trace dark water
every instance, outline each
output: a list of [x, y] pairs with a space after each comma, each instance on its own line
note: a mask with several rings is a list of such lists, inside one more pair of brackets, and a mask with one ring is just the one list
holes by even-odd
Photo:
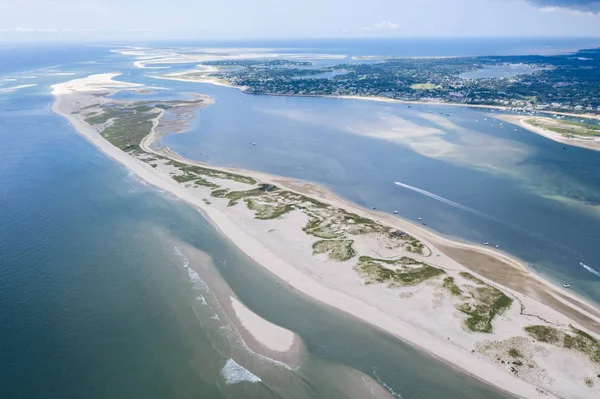
[[[3, 66], [4, 76], [17, 77], [4, 86], [35, 82], [38, 86], [0, 94], [0, 135], [3, 145], [0, 167], [0, 395], [4, 398], [291, 398], [325, 398], [364, 397], [362, 377], [375, 381], [400, 398], [498, 398], [503, 394], [354, 319], [319, 304], [283, 286], [223, 238], [195, 210], [168, 195], [143, 184], [78, 136], [66, 121], [50, 112], [49, 84], [97, 72], [127, 71], [131, 64], [105, 50], [80, 48], [68, 58], [59, 50], [56, 60], [48, 53], [25, 71], [23, 65]], [[298, 333], [306, 349], [298, 360], [299, 368], [289, 369], [247, 350], [236, 331], [221, 314], [211, 288], [219, 282], [230, 287], [251, 309], [269, 320]], [[19, 48], [19, 60], [37, 59]], [[227, 385], [227, 378], [237, 377], [246, 381]], [[240, 367], [227, 368], [233, 359]], [[260, 378], [262, 383], [250, 383], [251, 378]], [[70, 71], [76, 75], [54, 75]], [[140, 76], [139, 70], [129, 76]]]

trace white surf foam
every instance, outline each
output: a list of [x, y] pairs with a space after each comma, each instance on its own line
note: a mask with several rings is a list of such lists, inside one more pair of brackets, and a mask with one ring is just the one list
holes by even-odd
[[199, 296], [196, 296], [196, 300], [200, 302], [201, 304], [206, 305], [207, 305], [207, 303], [205, 297], [201, 295], [197, 295]]
[[174, 249], [174, 251], [178, 257], [179, 256], [182, 260], [182, 265], [184, 268], [188, 268], [189, 266], [189, 259], [183, 254], [179, 248], [175, 246]]
[[0, 89], [0, 93], [5, 92], [11, 92], [24, 88], [30, 87], [37, 86], [37, 84], [23, 84], [25, 85], [20, 85], [16, 86], [8, 87]]
[[249, 382], [254, 383], [261, 382], [260, 378], [246, 369], [230, 358], [220, 372], [226, 383], [228, 385], [234, 384], [242, 382]]
[[584, 269], [593, 274], [599, 277], [600, 277], [600, 272], [593, 268], [585, 264], [580, 262], [580, 264]]
[[387, 384], [382, 380], [380, 378], [376, 370], [375, 371], [374, 369], [373, 374], [378, 382], [394, 397], [399, 399], [403, 399], [402, 395], [399, 393], [395, 391]]

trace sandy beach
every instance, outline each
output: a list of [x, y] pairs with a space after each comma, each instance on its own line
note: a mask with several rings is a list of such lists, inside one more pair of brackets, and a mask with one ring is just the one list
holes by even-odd
[[275, 351], [282, 352], [289, 351], [294, 342], [294, 334], [290, 331], [275, 325], [255, 314], [244, 305], [236, 297], [230, 297], [231, 303], [236, 315], [244, 327], [253, 335], [255, 339], [268, 348]]
[[[226, 201], [210, 197], [210, 189], [178, 183], [172, 177], [175, 172], [173, 167], [164, 162], [152, 165], [119, 149], [103, 138], [95, 128], [86, 123], [83, 115], [72, 113], [85, 93], [111, 92], [122, 89], [132, 89], [139, 86], [114, 81], [115, 74], [102, 74], [54, 86], [55, 101], [53, 111], [69, 120], [73, 127], [99, 149], [149, 183], [172, 194], [196, 207], [227, 237], [249, 256], [290, 286], [324, 303], [346, 312], [430, 353], [441, 360], [491, 384], [521, 397], [533, 398], [564, 397], [583, 398], [600, 394], [600, 381], [591, 388], [582, 382], [590, 375], [600, 372], [597, 364], [591, 364], [583, 354], [533, 342], [522, 332], [525, 326], [542, 322], [565, 329], [573, 324], [592, 333], [600, 334], [600, 311], [593, 305], [531, 273], [519, 260], [489, 248], [456, 242], [391, 215], [361, 208], [342, 199], [314, 184], [267, 174], [229, 168], [219, 168], [184, 159], [167, 149], [156, 149], [158, 117], [150, 134], [141, 141], [140, 147], [146, 152], [189, 165], [195, 165], [251, 177], [262, 183], [275, 185], [380, 223], [406, 232], [424, 244], [429, 252], [422, 254], [410, 254], [413, 258], [439, 268], [463, 284], [460, 273], [467, 271], [514, 299], [514, 305], [495, 320], [493, 334], [466, 332], [460, 321], [462, 316], [456, 309], [458, 299], [446, 296], [434, 282], [399, 289], [378, 284], [366, 284], [354, 270], [350, 260], [334, 264], [326, 255], [313, 255], [314, 238], [304, 233], [300, 227], [306, 225], [308, 217], [300, 211], [294, 211], [281, 218], [258, 221], [244, 203], [229, 207]], [[264, 320], [231, 297], [231, 303], [239, 320], [258, 342], [275, 351], [285, 351], [293, 346], [294, 334]], [[494, 362], [508, 346], [517, 348], [532, 366], [518, 373], [512, 372], [510, 366]], [[388, 248], [375, 238], [367, 235], [354, 238], [356, 251], [373, 257], [373, 247], [388, 258], [395, 255], [396, 250]], [[245, 189], [243, 183], [211, 179], [222, 187], [232, 190]]]
[[[520, 126], [525, 129], [554, 141], [565, 144], [589, 149], [597, 151], [600, 151], [600, 138], [592, 138], [586, 139], [575, 137], [566, 137], [562, 134], [527, 123], [527, 120], [532, 118], [515, 115], [496, 115], [497, 118], [514, 124]], [[570, 114], [569, 116], [582, 116], [578, 115]]]

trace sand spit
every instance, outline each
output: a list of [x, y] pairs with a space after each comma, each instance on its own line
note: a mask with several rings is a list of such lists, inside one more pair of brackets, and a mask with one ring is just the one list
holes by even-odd
[[[600, 320], [596, 307], [532, 274], [517, 260], [491, 249], [455, 242], [390, 215], [358, 207], [313, 184], [256, 172], [215, 167], [184, 159], [165, 148], [156, 150], [158, 116], [152, 131], [140, 142], [141, 154], [129, 154], [112, 145], [76, 111], [98, 99], [92, 93], [99, 88], [117, 90], [111, 75], [95, 76], [91, 94], [60, 94], [74, 92], [57, 86], [53, 110], [68, 119], [77, 130], [105, 153], [127, 167], [149, 183], [170, 192], [199, 209], [226, 236], [248, 255], [291, 287], [374, 325], [489, 383], [522, 397], [533, 398], [563, 397], [584, 398], [600, 394], [600, 365], [591, 362], [585, 354], [533, 339], [525, 333], [525, 328], [535, 325], [559, 330], [560, 336], [600, 332]], [[415, 238], [423, 247], [418, 252], [412, 246], [380, 234], [346, 233], [349, 223], [338, 226], [347, 240], [319, 240], [303, 231], [315, 215], [330, 215], [351, 212], [353, 220], [371, 219], [382, 229], [399, 229]], [[397, 285], [369, 282], [356, 270], [365, 259], [394, 264], [383, 268], [388, 271], [434, 270], [436, 274], [414, 284]], [[466, 312], [472, 312], [471, 301], [482, 292], [509, 302], [485, 332], [467, 330]], [[222, 197], [228, 193], [257, 190], [254, 180], [267, 185], [275, 185], [286, 190], [280, 198], [278, 193], [261, 195], [264, 200], [238, 201]], [[236, 312], [246, 329], [255, 330], [257, 342], [274, 341], [272, 324], [268, 327], [245, 314]], [[173, 178], [182, 176], [178, 164], [214, 171], [204, 176], [203, 186], [190, 181], [179, 183]], [[283, 201], [276, 204], [287, 213], [274, 217], [258, 217], [257, 212], [268, 212], [265, 201]], [[213, 172], [236, 173], [253, 182], [226, 180]], [[302, 207], [282, 208], [290, 199], [304, 197]], [[307, 204], [312, 199], [320, 201], [318, 206]], [[407, 257], [410, 262], [395, 265]], [[268, 344], [284, 347], [282, 342]]]
[[[589, 149], [597, 151], [600, 151], [600, 137], [581, 138], [580, 136], [567, 137], [559, 133], [537, 126], [527, 123], [527, 120], [534, 118], [530, 116], [525, 117], [517, 115], [497, 115], [494, 117], [519, 126], [527, 130], [540, 135], [549, 139], [560, 143]], [[569, 116], [584, 117], [580, 115], [571, 115]]]
[[230, 297], [233, 310], [245, 329], [249, 331], [256, 340], [271, 350], [281, 352], [288, 351], [292, 346], [294, 342], [294, 333], [271, 323], [257, 315], [250, 310], [235, 297]]

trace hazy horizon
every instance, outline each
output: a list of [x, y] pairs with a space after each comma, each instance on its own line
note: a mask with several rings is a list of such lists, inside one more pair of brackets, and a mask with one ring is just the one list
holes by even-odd
[[368, 4], [354, 1], [331, 0], [326, 2], [311, 0], [295, 3], [281, 4], [272, 0], [260, 0], [250, 3], [239, 0], [232, 0], [225, 5], [207, 1], [178, 0], [166, 6], [156, 0], [120, 2], [116, 0], [108, 0], [101, 4], [87, 0], [76, 2], [72, 0], [25, 0], [0, 5], [0, 42], [54, 41], [81, 42], [156, 40], [240, 40], [291, 39], [409, 38], [422, 37], [596, 37], [600, 36], [600, 0], [458, 0], [451, 2], [435, 0], [423, 0], [417, 3], [404, 1], [374, 0]]

